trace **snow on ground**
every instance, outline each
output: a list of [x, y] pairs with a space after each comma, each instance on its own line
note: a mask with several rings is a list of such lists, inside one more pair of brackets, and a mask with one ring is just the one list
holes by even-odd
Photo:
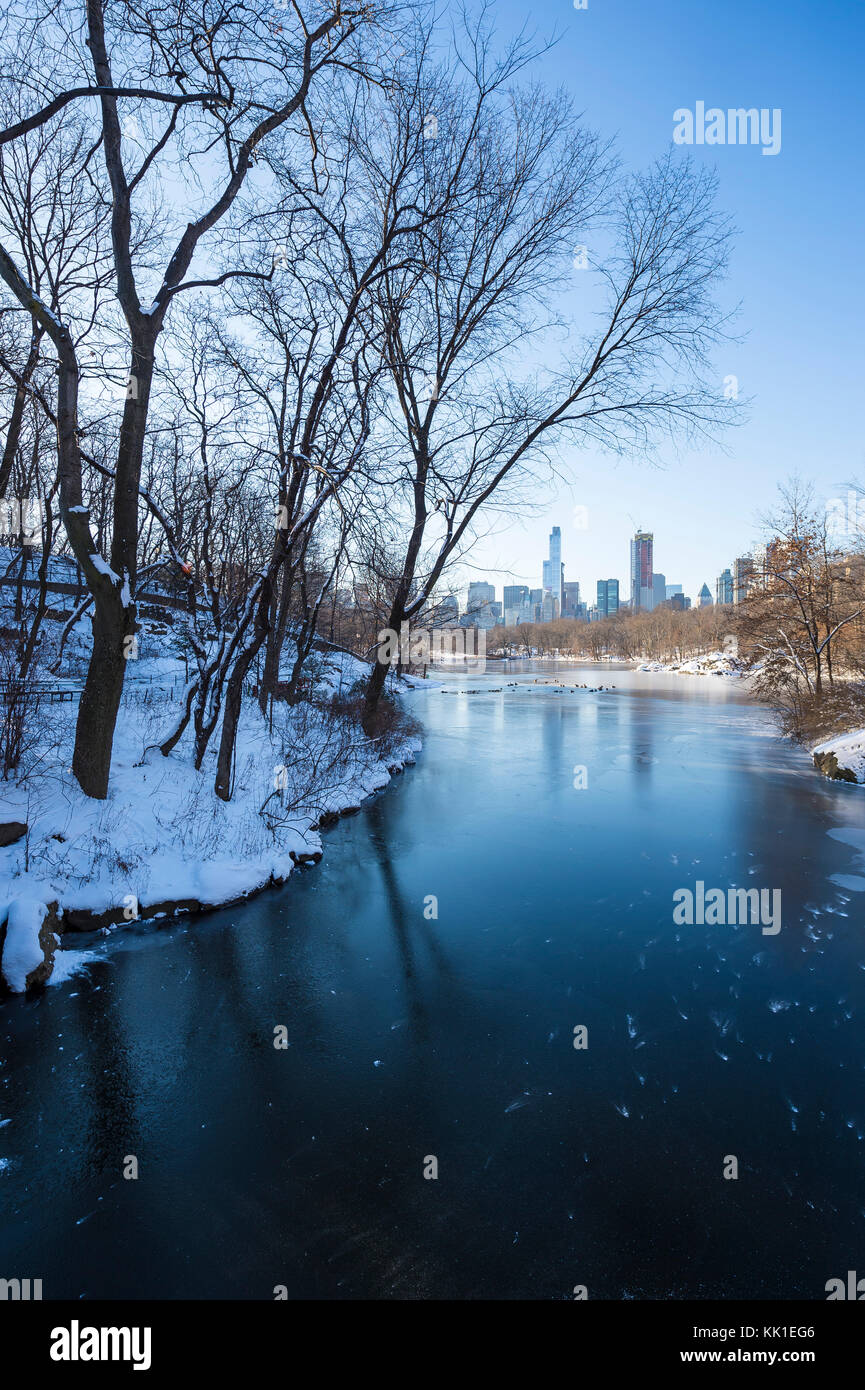
[[746, 674], [742, 664], [736, 657], [720, 651], [715, 651], [688, 660], [664, 663], [653, 661], [647, 662], [635, 661], [636, 669], [642, 672], [665, 672], [669, 671], [687, 675], [739, 676]]
[[[187, 900], [214, 908], [288, 877], [300, 856], [321, 853], [320, 820], [356, 806], [388, 783], [393, 772], [412, 762], [421, 742], [413, 733], [395, 733], [376, 743], [364, 737], [351, 704], [370, 668], [351, 654], [334, 650], [312, 653], [308, 663], [314, 699], [290, 707], [283, 701], [274, 703], [272, 728], [250, 695], [245, 699], [238, 733], [233, 798], [225, 803], [214, 792], [218, 728], [199, 772], [193, 765], [191, 726], [168, 758], [157, 749], [179, 715], [186, 667], [160, 624], [156, 639], [145, 623], [134, 671], [130, 670], [115, 736], [108, 798], [101, 802], [85, 797], [68, 767], [78, 702], [44, 705], [40, 743], [30, 756], [35, 769], [26, 781], [0, 783], [0, 821], [22, 820], [29, 828], [25, 838], [0, 850], [0, 924], [8, 918], [2, 965], [7, 986], [23, 991], [25, 977], [43, 958], [38, 936], [46, 904], [57, 901], [60, 911], [111, 912], [131, 922], [161, 904]], [[69, 657], [73, 668], [82, 652], [77, 641]], [[55, 979], [68, 977], [59, 957]], [[401, 690], [426, 683], [402, 681]], [[350, 707], [331, 709], [334, 698]]]
[[[320, 718], [292, 717], [288, 710], [278, 710], [272, 734], [253, 702], [246, 702], [238, 738], [235, 791], [230, 802], [222, 802], [213, 791], [216, 751], [211, 748], [200, 772], [193, 767], [188, 733], [167, 759], [156, 748], [144, 749], [170, 726], [161, 704], [156, 718], [126, 706], [117, 727], [108, 799], [98, 803], [84, 796], [70, 772], [57, 766], [29, 787], [6, 793], [6, 815], [29, 822], [29, 840], [0, 851], [2, 869], [11, 877], [14, 892], [34, 882], [44, 883], [43, 898], [57, 899], [63, 908], [100, 912], [123, 906], [128, 894], [143, 907], [168, 900], [193, 899], [210, 906], [243, 896], [291, 873], [292, 855], [321, 850], [320, 836], [309, 828], [322, 814], [352, 807], [390, 781], [387, 766], [362, 746], [350, 749], [335, 767], [331, 760], [344, 750], [333, 745], [333, 735]], [[389, 765], [410, 761], [414, 748], [395, 749]], [[71, 739], [74, 705], [55, 707], [65, 713]]]

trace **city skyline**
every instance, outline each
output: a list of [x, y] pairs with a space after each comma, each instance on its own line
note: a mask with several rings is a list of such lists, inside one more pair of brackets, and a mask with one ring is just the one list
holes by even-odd
[[[619, 575], [603, 577], [590, 581], [567, 579], [567, 560], [562, 559], [561, 527], [553, 524], [548, 539], [548, 556], [541, 558], [541, 584], [523, 583], [501, 585], [502, 600], [496, 600], [496, 586], [490, 576], [457, 584], [435, 604], [441, 616], [446, 607], [461, 614], [461, 622], [483, 615], [488, 626], [498, 623], [511, 627], [526, 622], [550, 622], [560, 617], [588, 619], [610, 616], [620, 610], [650, 611], [664, 604], [678, 609], [738, 603], [747, 592], [753, 570], [760, 570], [766, 553], [766, 545], [758, 544], [741, 550], [716, 576], [707, 576], [688, 594], [681, 581], [668, 581], [666, 573], [655, 569], [655, 532], [639, 529], [630, 537], [627, 597]], [[462, 610], [456, 594], [466, 594]], [[558, 580], [558, 594], [553, 589], [553, 576]]]

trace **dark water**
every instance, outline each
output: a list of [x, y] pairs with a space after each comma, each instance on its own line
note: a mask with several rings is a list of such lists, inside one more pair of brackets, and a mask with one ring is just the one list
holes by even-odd
[[[536, 672], [518, 662], [508, 671], [443, 677], [450, 693], [420, 692], [413, 701], [428, 733], [416, 768], [326, 835], [325, 861], [278, 892], [187, 925], [138, 927], [114, 938], [86, 975], [0, 1007], [0, 1158], [0, 1275], [42, 1278], [47, 1297], [270, 1298], [279, 1284], [294, 1298], [568, 1298], [581, 1283], [591, 1298], [825, 1298], [825, 1281], [865, 1267], [865, 1051], [863, 1047], [865, 791], [819, 780], [805, 757], [774, 738], [766, 717], [725, 681], [566, 667], [566, 680], [616, 683], [607, 694], [539, 688], [460, 696]], [[708, 886], [781, 888], [784, 926], [774, 937], [757, 926], [674, 926], [672, 894], [699, 878]], [[138, 1157], [138, 1181], [122, 1178], [125, 1155]], [[588, 1050], [573, 1049], [574, 1026], [588, 1027]], [[725, 1156], [738, 1157], [739, 1179], [723, 1179]], [[283, 1023], [290, 1047], [274, 1049], [274, 1028]], [[438, 1158], [438, 1179], [422, 1176], [427, 1155]], [[427, 895], [438, 898], [438, 920], [424, 918]], [[576, 765], [587, 768], [587, 787], [574, 789]]]

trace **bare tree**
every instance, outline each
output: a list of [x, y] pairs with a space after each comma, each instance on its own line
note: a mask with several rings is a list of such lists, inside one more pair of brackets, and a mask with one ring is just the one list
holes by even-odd
[[747, 592], [735, 611], [737, 635], [743, 652], [760, 665], [754, 683], [759, 694], [784, 710], [790, 731], [802, 736], [825, 721], [826, 709], [834, 711], [833, 693], [837, 675], [855, 672], [857, 664], [849, 643], [861, 643], [865, 605], [863, 559], [848, 543], [842, 544], [833, 536], [825, 510], [816, 505], [812, 488], [796, 478], [780, 489], [781, 503], [778, 512], [768, 520], [770, 538], [754, 560], [747, 581]]
[[[72, 327], [54, 313], [4, 246], [0, 248], [0, 277], [54, 345], [58, 366], [57, 413], [61, 517], [94, 601], [92, 656], [79, 710], [72, 767], [85, 793], [102, 799], [107, 793], [112, 743], [124, 678], [126, 640], [134, 635], [140, 481], [156, 347], [174, 297], [191, 287], [218, 286], [233, 278], [262, 278], [273, 271], [233, 264], [218, 274], [189, 276], [199, 244], [228, 216], [250, 172], [273, 136], [296, 119], [303, 125], [309, 92], [323, 70], [357, 62], [349, 40], [367, 22], [364, 9], [322, 5], [306, 8], [294, 0], [277, 26], [266, 0], [241, 5], [213, 0], [194, 12], [179, 0], [145, 4], [130, 0], [109, 7], [104, 0], [79, 0], [62, 14], [47, 0], [37, 5], [38, 26], [27, 22], [19, 5], [13, 39], [26, 31], [32, 44], [51, 45], [60, 29], [66, 69], [78, 62], [83, 80], [69, 83], [22, 119], [4, 124], [7, 143], [46, 123], [73, 100], [97, 100], [100, 114], [95, 134], [103, 155], [108, 184], [116, 297], [125, 322], [129, 388], [122, 410], [114, 462], [110, 553], [107, 559], [94, 548], [84, 496], [79, 418], [79, 364]], [[144, 278], [157, 280], [151, 303], [142, 300], [140, 275], [133, 258], [137, 201], [154, 197], [160, 165], [179, 167], [185, 173], [188, 218], [161, 270], [147, 265]], [[169, 110], [161, 127], [153, 108]]]
[[[391, 122], [370, 135], [363, 147], [370, 173], [366, 196], [386, 199], [388, 160], [405, 141], [405, 129], [425, 129], [430, 113], [438, 111], [436, 139], [421, 142], [416, 156], [424, 170], [424, 194], [436, 214], [425, 218], [412, 267], [387, 276], [379, 295], [393, 385], [391, 423], [406, 447], [400, 494], [406, 542], [386, 626], [396, 631], [423, 612], [446, 567], [471, 540], [481, 510], [508, 504], [561, 445], [594, 442], [608, 449], [647, 448], [659, 430], [709, 430], [724, 420], [723, 404], [699, 374], [709, 350], [724, 330], [712, 293], [725, 264], [729, 228], [713, 208], [714, 180], [669, 156], [643, 176], [617, 181], [606, 150], [580, 125], [564, 99], [512, 87], [527, 55], [519, 46], [496, 65], [482, 20], [463, 45], [467, 77], [436, 70], [424, 44], [411, 57], [414, 79], [404, 78]], [[592, 262], [606, 299], [599, 328], [585, 329], [572, 322], [563, 359], [555, 362], [554, 330], [575, 244], [592, 239], [612, 236], [612, 250]], [[366, 723], [372, 730], [387, 668], [375, 662], [367, 688]], [[532, 370], [544, 354], [550, 366]]]

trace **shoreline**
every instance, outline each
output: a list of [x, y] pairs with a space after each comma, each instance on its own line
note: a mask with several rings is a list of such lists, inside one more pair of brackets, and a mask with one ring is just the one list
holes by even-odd
[[69, 977], [66, 971], [55, 972], [56, 957], [64, 955], [64, 944], [71, 937], [80, 937], [82, 950], [90, 954], [96, 944], [94, 938], [105, 938], [123, 926], [200, 916], [245, 903], [269, 889], [284, 888], [295, 871], [318, 865], [325, 856], [321, 833], [362, 810], [363, 805], [414, 764], [423, 744], [419, 739], [411, 739], [394, 759], [379, 766], [380, 780], [359, 797], [349, 796], [297, 831], [315, 847], [308, 849], [290, 848], [284, 851], [284, 873], [273, 867], [265, 877], [256, 874], [258, 865], [253, 858], [238, 866], [256, 880], [241, 891], [224, 897], [172, 895], [149, 904], [141, 900], [132, 916], [122, 899], [104, 908], [99, 891], [90, 898], [92, 906], [85, 905], [86, 894], [75, 894], [64, 902], [61, 893], [49, 880], [34, 879], [29, 874], [8, 880], [16, 890], [6, 900], [0, 899], [0, 996], [26, 994], [54, 982], [63, 983]]
[[[284, 886], [294, 871], [322, 861], [322, 832], [351, 814], [415, 762], [423, 741], [403, 698], [427, 684], [410, 677], [395, 689], [405, 721], [374, 742], [361, 738], [353, 718], [310, 703], [279, 707], [271, 724], [252, 702], [244, 707], [239, 731], [234, 794], [228, 802], [215, 797], [212, 785], [216, 753], [209, 749], [200, 769], [194, 768], [190, 729], [166, 758], [159, 752], [153, 731], [164, 724], [166, 706], [128, 705], [118, 723], [109, 796], [102, 802], [86, 797], [56, 752], [75, 713], [63, 705], [52, 718], [38, 777], [5, 787], [0, 835], [0, 994], [22, 994], [67, 976], [54, 967], [77, 934], [86, 948], [126, 925], [199, 915], [245, 902], [267, 888]], [[340, 690], [363, 670], [356, 658], [334, 662], [335, 688]]]

